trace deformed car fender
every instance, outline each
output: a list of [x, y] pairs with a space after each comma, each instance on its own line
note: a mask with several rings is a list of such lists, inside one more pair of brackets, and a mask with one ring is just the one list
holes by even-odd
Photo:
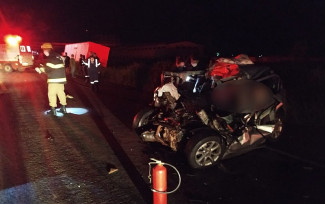
[[187, 139], [196, 135], [200, 132], [200, 134], [205, 135], [218, 135], [223, 141], [225, 144], [225, 139], [226, 137], [224, 136], [219, 132], [207, 126], [203, 125], [200, 126], [202, 127], [198, 127], [189, 131], [189, 134], [187, 134]]
[[132, 129], [135, 130], [140, 127], [146, 124], [142, 124], [145, 123], [145, 120], [148, 120], [150, 116], [150, 115], [154, 113], [155, 109], [151, 107], [147, 107], [143, 109], [136, 114], [133, 119], [132, 125]]

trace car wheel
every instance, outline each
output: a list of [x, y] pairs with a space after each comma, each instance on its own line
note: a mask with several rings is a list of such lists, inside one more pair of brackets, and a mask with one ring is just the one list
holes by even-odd
[[225, 149], [224, 144], [222, 141], [221, 137], [214, 135], [208, 136], [210, 135], [206, 135], [198, 134], [200, 135], [195, 135], [191, 138], [190, 139], [186, 145], [185, 151], [189, 165], [193, 168], [197, 168], [196, 169], [209, 167], [214, 165], [221, 159]]
[[142, 110], [136, 114], [133, 120], [132, 126], [133, 130], [137, 130], [136, 129], [145, 125], [148, 124], [149, 118], [149, 117], [154, 111], [154, 109], [149, 107], [147, 108], [146, 108]]
[[13, 70], [12, 66], [10, 64], [6, 64], [6, 66], [5, 64], [3, 68], [5, 72], [12, 72]]

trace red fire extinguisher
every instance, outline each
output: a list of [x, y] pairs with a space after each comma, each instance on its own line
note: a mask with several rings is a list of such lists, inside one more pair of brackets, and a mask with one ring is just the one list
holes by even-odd
[[[148, 177], [151, 184], [151, 165], [153, 164], [157, 164], [153, 169], [152, 173], [153, 187], [152, 189], [153, 193], [153, 204], [167, 204], [167, 194], [175, 192], [179, 187], [181, 183], [181, 178], [179, 173], [177, 169], [173, 166], [167, 163], [164, 163], [158, 160], [151, 158], [154, 162], [149, 162], [149, 175]], [[167, 165], [175, 169], [179, 177], [179, 182], [177, 186], [173, 191], [167, 192], [167, 170], [165, 166], [163, 165]]]
[[167, 196], [166, 192], [167, 188], [167, 170], [163, 165], [158, 163], [153, 169], [153, 189], [155, 190], [153, 193], [153, 203], [156, 204], [167, 204]]

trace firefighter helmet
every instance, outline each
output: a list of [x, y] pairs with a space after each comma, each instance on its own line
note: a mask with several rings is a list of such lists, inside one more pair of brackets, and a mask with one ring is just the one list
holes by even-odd
[[42, 49], [53, 49], [52, 44], [50, 43], [43, 43], [41, 46]]

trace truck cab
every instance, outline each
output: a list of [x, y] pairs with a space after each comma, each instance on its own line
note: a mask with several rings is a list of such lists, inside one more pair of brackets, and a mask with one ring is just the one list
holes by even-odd
[[0, 69], [1, 69], [6, 72], [11, 72], [15, 70], [22, 71], [23, 71], [28, 67], [33, 66], [34, 57], [33, 56], [31, 48], [29, 45], [24, 45], [17, 43], [7, 43], [5, 44], [0, 44]]

